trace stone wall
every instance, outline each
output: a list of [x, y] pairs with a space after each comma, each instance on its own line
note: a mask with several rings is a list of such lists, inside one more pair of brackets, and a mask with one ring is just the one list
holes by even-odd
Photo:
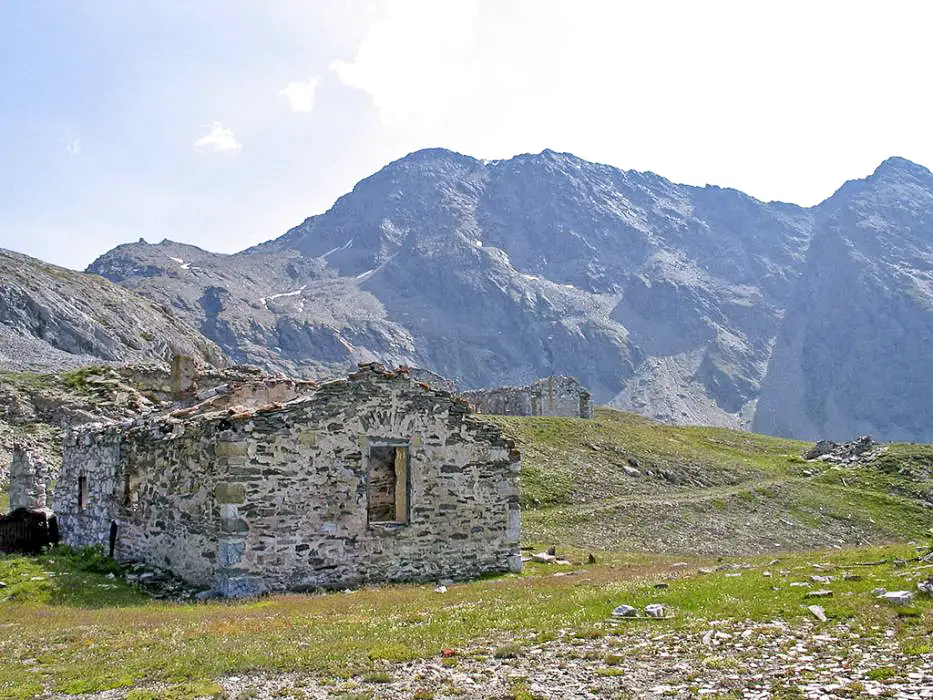
[[[279, 396], [271, 397], [268, 401], [287, 401], [305, 392], [306, 388], [314, 386], [314, 382], [264, 374], [260, 368], [245, 366], [236, 366], [220, 369], [209, 367], [194, 368], [183, 356], [174, 356], [171, 371], [155, 365], [132, 365], [116, 369], [127, 383], [152, 400], [180, 405], [191, 406], [220, 394], [237, 395], [247, 398], [251, 392], [262, 390], [280, 392]], [[258, 398], [252, 404], [261, 405], [263, 398]]]
[[572, 377], [560, 376], [553, 376], [537, 380], [533, 385], [522, 387], [502, 387], [469, 391], [461, 394], [478, 413], [497, 415], [542, 416], [556, 416], [592, 418], [593, 412], [590, 392]]
[[[404, 372], [390, 372], [368, 365], [347, 379], [322, 384], [312, 393], [289, 403], [234, 414], [216, 411], [79, 429], [67, 438], [55, 503], [64, 542], [75, 545], [108, 544], [112, 523], [117, 529], [115, 556], [165, 567], [193, 583], [214, 587], [226, 595], [358, 585], [370, 581], [423, 581], [471, 578], [484, 573], [519, 568], [518, 453], [497, 427], [470, 415], [467, 405], [444, 392], [426, 389]], [[405, 522], [367, 522], [369, 455], [387, 444], [405, 449]], [[87, 491], [79, 508], [82, 483]]]
[[30, 510], [39, 510], [44, 509], [50, 505], [49, 490], [52, 477], [52, 470], [39, 451], [22, 444], [15, 444], [10, 465], [9, 496], [9, 510], [13, 511], [19, 508], [26, 508]]
[[432, 389], [445, 391], [454, 394], [458, 393], [456, 383], [450, 379], [434, 372], [423, 368], [412, 367], [409, 371], [410, 376], [416, 381], [428, 384]]

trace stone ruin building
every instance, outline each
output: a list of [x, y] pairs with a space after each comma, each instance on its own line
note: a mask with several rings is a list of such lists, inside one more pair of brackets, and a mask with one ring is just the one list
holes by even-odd
[[10, 514], [0, 514], [0, 552], [23, 552], [33, 554], [39, 553], [43, 547], [58, 541], [59, 537], [56, 520], [48, 508], [50, 497], [51, 470], [39, 451], [26, 444], [18, 443], [14, 446], [10, 470], [9, 497]]
[[528, 386], [520, 387], [502, 387], [462, 392], [462, 396], [476, 412], [488, 414], [526, 416], [557, 416], [587, 418], [592, 418], [593, 410], [590, 392], [573, 377], [561, 376], [551, 376], [539, 380]]
[[271, 591], [343, 587], [378, 581], [426, 581], [471, 578], [485, 573], [520, 570], [519, 454], [498, 427], [472, 415], [466, 402], [414, 379], [403, 369], [392, 372], [372, 363], [346, 378], [317, 385], [311, 382], [246, 383], [231, 391], [215, 391], [193, 406], [140, 419], [76, 427], [64, 440], [62, 466], [53, 501], [63, 542], [75, 546], [102, 545], [119, 561], [133, 560], [165, 568], [189, 582], [227, 596], [251, 595]]
[[18, 443], [14, 445], [10, 471], [9, 494], [9, 510], [14, 511], [21, 508], [32, 510], [43, 510], [50, 506], [51, 496], [49, 491], [52, 474], [49, 466], [43, 458], [40, 452], [22, 443]]

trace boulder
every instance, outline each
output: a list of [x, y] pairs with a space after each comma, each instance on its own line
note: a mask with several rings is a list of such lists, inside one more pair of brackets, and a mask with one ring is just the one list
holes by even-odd
[[820, 440], [809, 450], [804, 455], [805, 460], [814, 460], [826, 455], [830, 454], [840, 446], [832, 440]]

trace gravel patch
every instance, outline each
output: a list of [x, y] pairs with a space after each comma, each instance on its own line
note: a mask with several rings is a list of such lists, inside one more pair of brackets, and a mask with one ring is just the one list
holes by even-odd
[[[297, 673], [273, 675], [240, 675], [217, 679], [227, 698], [344, 698], [386, 700], [488, 698], [541, 698], [570, 700], [600, 698], [797, 698], [820, 700], [829, 698], [884, 697], [907, 699], [933, 698], [933, 653], [905, 655], [891, 630], [855, 630], [842, 625], [827, 626], [798, 621], [793, 625], [777, 619], [769, 623], [719, 621], [694, 631], [670, 630], [660, 621], [630, 621], [604, 624], [604, 634], [580, 638], [569, 632], [554, 640], [538, 644], [522, 644], [501, 654], [507, 641], [461, 650], [446, 650], [447, 657], [384, 666], [352, 679], [331, 679]], [[96, 698], [123, 698], [127, 690], [85, 696]], [[167, 686], [150, 686], [157, 693]]]

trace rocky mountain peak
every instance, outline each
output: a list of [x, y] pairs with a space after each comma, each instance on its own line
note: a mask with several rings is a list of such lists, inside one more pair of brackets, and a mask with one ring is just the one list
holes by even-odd
[[923, 181], [933, 182], [933, 173], [927, 168], [902, 157], [894, 156], [888, 158], [881, 163], [872, 174], [871, 178], [880, 178], [885, 177], [896, 178], [911, 178]]

